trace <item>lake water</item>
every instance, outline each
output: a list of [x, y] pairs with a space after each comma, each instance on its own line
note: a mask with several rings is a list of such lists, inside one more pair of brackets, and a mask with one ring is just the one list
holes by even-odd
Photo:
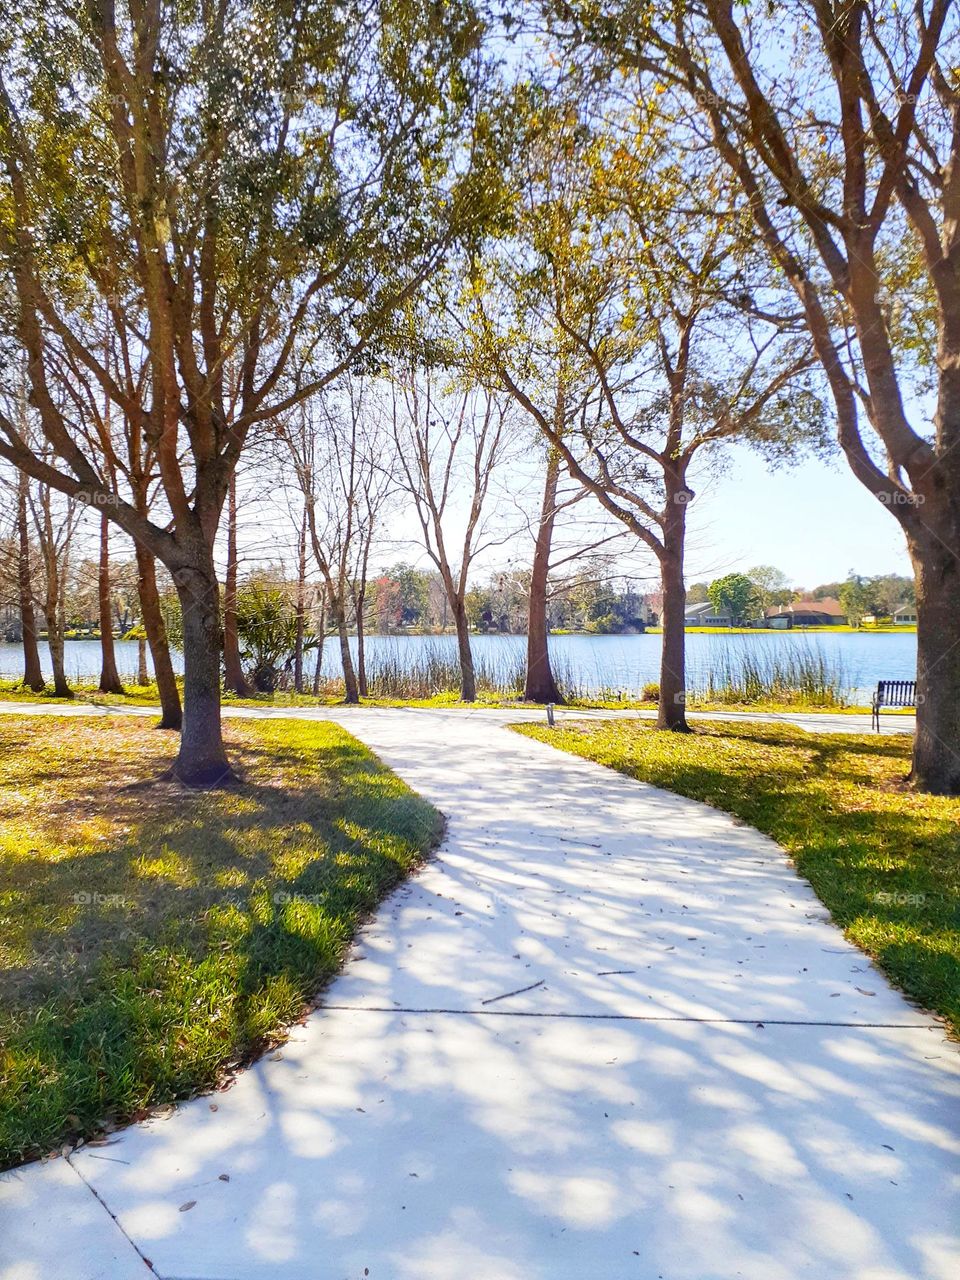
[[[711, 672], [719, 672], [741, 655], [788, 655], [791, 651], [822, 655], [831, 670], [839, 670], [848, 693], [861, 701], [880, 679], [915, 679], [916, 633], [805, 633], [794, 631], [740, 635], [694, 634], [687, 635], [688, 686], [693, 689], [704, 686]], [[622, 636], [551, 636], [550, 647], [559, 677], [571, 679], [581, 689], [620, 689], [634, 695], [645, 684], [657, 681], [661, 638], [658, 634]], [[373, 665], [379, 657], [412, 666], [428, 652], [456, 658], [456, 644], [454, 636], [369, 636], [367, 643], [368, 661]], [[476, 636], [472, 639], [478, 664], [501, 670], [523, 662], [526, 641], [522, 636]], [[100, 648], [97, 641], [68, 641], [65, 648], [68, 678], [95, 678], [99, 673]], [[137, 642], [117, 641], [117, 661], [122, 676], [129, 681], [137, 670]], [[21, 673], [21, 651], [18, 645], [0, 644], [0, 677], [15, 677]], [[329, 640], [324, 653], [323, 672], [334, 677], [341, 673], [337, 645]], [[41, 643], [41, 658], [46, 676], [51, 674], [46, 646]], [[180, 656], [175, 654], [175, 665], [182, 670]]]

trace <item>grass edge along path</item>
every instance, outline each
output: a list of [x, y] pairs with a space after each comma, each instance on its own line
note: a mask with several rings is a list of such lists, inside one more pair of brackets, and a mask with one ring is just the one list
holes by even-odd
[[909, 768], [910, 740], [902, 736], [812, 734], [785, 724], [700, 721], [692, 734], [659, 733], [643, 720], [583, 722], [551, 729], [540, 725], [513, 725], [514, 730], [663, 789], [709, 804], [753, 826], [782, 845], [848, 939], [871, 957], [897, 987], [918, 1004], [945, 1017], [955, 1036], [960, 1037], [960, 798], [921, 795], [904, 787]]
[[352, 735], [326, 721], [231, 722], [224, 729], [243, 784], [223, 791], [188, 792], [175, 783], [155, 781], [175, 750], [175, 735], [159, 734], [145, 721], [19, 717], [0, 720], [0, 1169], [112, 1129], [157, 1107], [214, 1088], [241, 1065], [281, 1040], [338, 970], [358, 927], [375, 907], [439, 843], [444, 819]]

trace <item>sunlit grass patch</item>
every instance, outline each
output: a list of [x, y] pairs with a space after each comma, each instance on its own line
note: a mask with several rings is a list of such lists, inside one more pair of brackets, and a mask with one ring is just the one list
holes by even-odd
[[441, 817], [349, 734], [331, 724], [291, 721], [233, 722], [225, 730], [243, 785], [223, 792], [191, 792], [157, 778], [169, 764], [178, 740], [139, 720], [0, 719], [0, 1164], [10, 1163], [142, 1113], [147, 1108], [213, 1086], [228, 1066], [246, 1058], [282, 1033], [337, 968], [360, 921], [437, 841]]
[[960, 1034], [960, 798], [921, 795], [902, 785], [910, 767], [910, 738], [869, 735], [810, 734], [783, 724], [698, 722], [693, 734], [660, 733], [641, 721], [594, 721], [551, 730], [543, 726], [514, 726], [519, 731], [647, 782], [715, 806], [762, 830], [785, 848], [848, 937], [876, 960], [893, 982], [921, 1004], [944, 1015]]

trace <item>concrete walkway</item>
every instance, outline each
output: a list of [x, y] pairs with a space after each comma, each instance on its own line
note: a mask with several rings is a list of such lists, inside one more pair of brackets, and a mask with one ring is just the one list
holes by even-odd
[[772, 842], [728, 817], [510, 733], [486, 713], [344, 710], [331, 713], [450, 817], [448, 837], [438, 857], [384, 905], [318, 1012], [283, 1047], [240, 1076], [231, 1090], [193, 1101], [93, 1148], [0, 1178], [0, 1278], [15, 1280], [361, 1280], [957, 1280], [960, 1264], [960, 1056], [934, 1020], [911, 1007], [828, 921], [822, 906]]

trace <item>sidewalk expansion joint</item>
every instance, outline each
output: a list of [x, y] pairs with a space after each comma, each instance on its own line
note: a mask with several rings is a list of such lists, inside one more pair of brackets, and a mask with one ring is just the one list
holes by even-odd
[[472, 1017], [492, 1017], [581, 1020], [586, 1021], [663, 1022], [757, 1026], [781, 1026], [908, 1030], [941, 1030], [933, 1021], [911, 1023], [899, 1022], [894, 1023], [816, 1019], [781, 1019], [762, 1016], [747, 1018], [717, 1017], [702, 1017], [662, 1014], [581, 1013], [562, 1011], [528, 1011], [480, 1008], [417, 1007], [323, 1003], [317, 1011], [346, 1011], [358, 1013], [381, 1013], [423, 1015], [452, 1015]]

